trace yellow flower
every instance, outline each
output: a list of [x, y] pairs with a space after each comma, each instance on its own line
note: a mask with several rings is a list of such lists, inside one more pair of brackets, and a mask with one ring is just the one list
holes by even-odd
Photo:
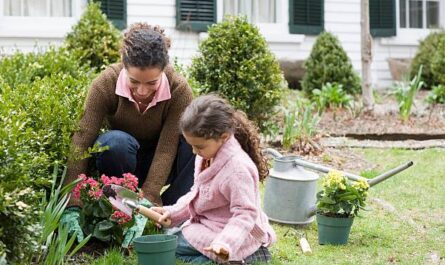
[[341, 184], [340, 182], [339, 187], [341, 190], [345, 190], [346, 188], [346, 187], [342, 182]]

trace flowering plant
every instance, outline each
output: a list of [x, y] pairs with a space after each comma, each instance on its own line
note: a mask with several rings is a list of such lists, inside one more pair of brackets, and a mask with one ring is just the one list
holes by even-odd
[[364, 208], [366, 204], [365, 203], [368, 193], [369, 185], [365, 180], [351, 181], [346, 178], [342, 172], [334, 170], [331, 170], [323, 180], [322, 185], [322, 190], [317, 193], [317, 210], [319, 214], [334, 217], [352, 217], [357, 216], [359, 210]]
[[79, 175], [81, 182], [77, 184], [73, 191], [73, 198], [80, 199], [83, 205], [80, 214], [80, 224], [84, 233], [89, 234], [98, 239], [113, 244], [121, 244], [124, 237], [124, 233], [134, 224], [133, 216], [130, 216], [113, 207], [104, 194], [103, 188], [108, 185], [113, 184], [122, 186], [132, 191], [139, 193], [141, 199], [143, 197], [142, 192], [138, 190], [138, 178], [129, 173], [125, 173], [122, 178], [110, 177], [103, 175], [98, 180], [88, 177], [84, 174]]

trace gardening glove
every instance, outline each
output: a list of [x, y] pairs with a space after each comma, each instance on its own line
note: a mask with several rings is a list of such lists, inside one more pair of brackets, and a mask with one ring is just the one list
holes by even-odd
[[[141, 214], [135, 214], [134, 217], [134, 225], [127, 230], [124, 234], [124, 239], [122, 243], [122, 247], [124, 248], [128, 248], [135, 238], [140, 237], [143, 233], [147, 220], [147, 218]], [[140, 199], [139, 204], [144, 206], [146, 207], [150, 207], [153, 205], [145, 198], [141, 200]]]
[[66, 209], [65, 209], [60, 219], [60, 225], [67, 227], [68, 227], [68, 232], [71, 236], [74, 233], [76, 233], [77, 241], [79, 243], [84, 240], [84, 235], [81, 227], [79, 222], [80, 218], [80, 208], [78, 207], [71, 207]]

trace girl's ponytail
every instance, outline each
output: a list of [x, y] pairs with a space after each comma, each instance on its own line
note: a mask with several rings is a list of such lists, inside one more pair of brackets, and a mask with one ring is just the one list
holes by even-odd
[[260, 137], [257, 129], [255, 125], [249, 120], [244, 112], [240, 111], [236, 111], [233, 113], [234, 125], [235, 125], [234, 132], [235, 137], [238, 141], [244, 150], [250, 157], [256, 165], [258, 169], [260, 182], [266, 178], [269, 173], [267, 161], [265, 157], [262, 153], [260, 147]]

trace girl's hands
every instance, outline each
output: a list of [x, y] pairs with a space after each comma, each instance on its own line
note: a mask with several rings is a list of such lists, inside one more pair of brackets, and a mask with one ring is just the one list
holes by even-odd
[[159, 223], [161, 223], [169, 219], [170, 219], [171, 213], [163, 208], [164, 207], [151, 207], [150, 209], [162, 215], [161, 216], [158, 221], [157, 219], [156, 225], [159, 229], [160, 228], [163, 226]]
[[222, 246], [220, 245], [215, 244], [204, 248], [205, 251], [210, 251], [217, 255], [220, 259], [224, 260], [228, 260], [229, 256], [229, 251]]

